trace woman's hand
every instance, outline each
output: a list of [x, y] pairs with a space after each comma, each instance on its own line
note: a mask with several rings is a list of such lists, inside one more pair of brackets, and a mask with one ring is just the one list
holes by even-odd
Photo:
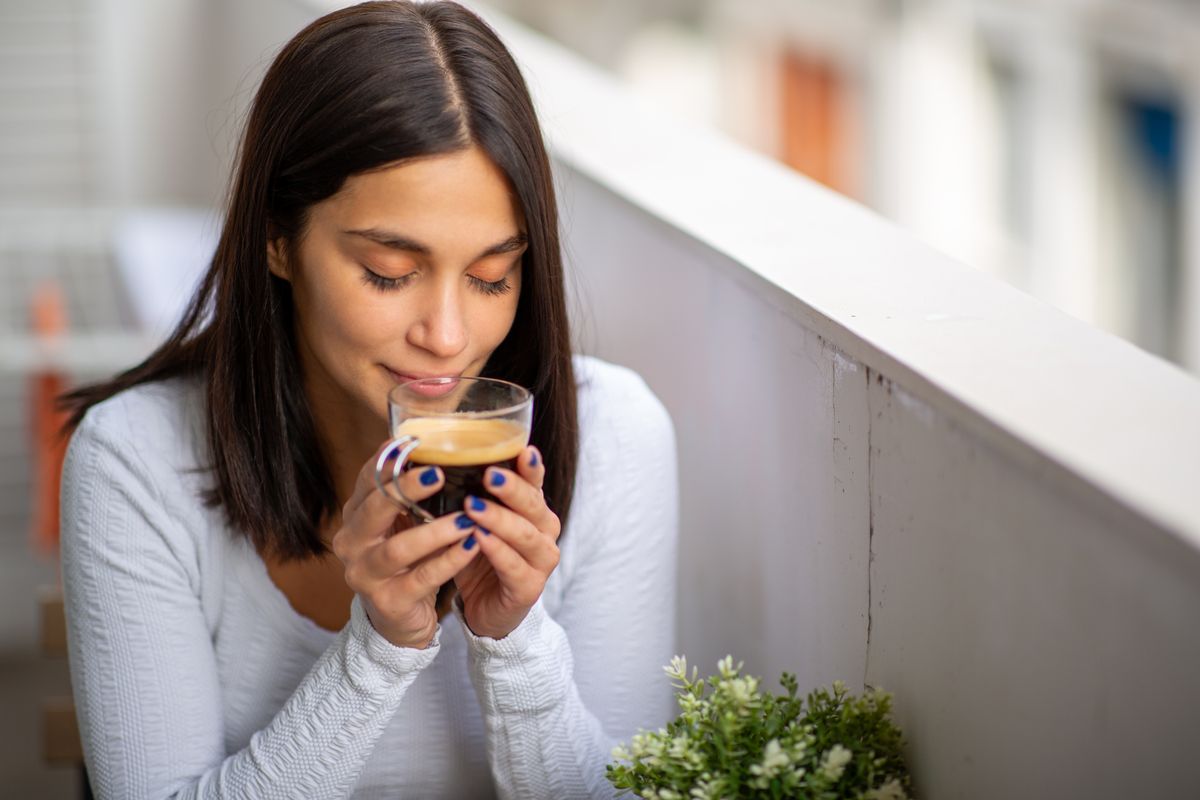
[[523, 451], [517, 461], [518, 472], [492, 467], [485, 473], [485, 486], [501, 503], [480, 498], [467, 498], [463, 507], [480, 528], [479, 545], [484, 557], [466, 566], [455, 578], [468, 625], [475, 635], [501, 639], [518, 626], [541, 595], [547, 579], [559, 563], [559, 551], [556, 543], [561, 531], [559, 517], [546, 506], [542, 490], [545, 468], [537, 449], [531, 446]]
[[[451, 514], [422, 525], [406, 528], [406, 515], [374, 486], [375, 461], [383, 451], [382, 447], [360, 470], [353, 494], [342, 509], [341, 526], [330, 542], [333, 552], [344, 563], [346, 583], [360, 596], [373, 627], [393, 645], [423, 649], [431, 643], [439, 622], [435, 604], [438, 588], [473, 560], [479, 551], [470, 535], [473, 522], [463, 514]], [[444, 477], [438, 467], [409, 469], [398, 480], [404, 496], [414, 501], [425, 499], [441, 489]]]

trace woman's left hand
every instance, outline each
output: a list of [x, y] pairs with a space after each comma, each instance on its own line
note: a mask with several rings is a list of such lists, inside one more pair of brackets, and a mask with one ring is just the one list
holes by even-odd
[[460, 571], [454, 579], [462, 601], [467, 623], [474, 635], [501, 639], [518, 626], [541, 595], [547, 579], [559, 563], [559, 552], [556, 542], [561, 532], [560, 519], [546, 506], [542, 489], [545, 467], [537, 448], [526, 447], [517, 460], [517, 472], [495, 467], [487, 469], [484, 481], [489, 492], [501, 501], [468, 497], [464, 504], [465, 511], [477, 524], [476, 540], [485, 559], [477, 558]]

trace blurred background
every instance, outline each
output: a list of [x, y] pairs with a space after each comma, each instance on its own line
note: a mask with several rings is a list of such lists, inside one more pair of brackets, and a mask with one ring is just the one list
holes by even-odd
[[706, 124], [883, 214], [943, 251], [1182, 366], [1200, 373], [1200, 268], [1194, 221], [1199, 188], [1192, 157], [1199, 139], [1192, 121], [1200, 99], [1200, 4], [1183, 0], [662, 0], [603, 4], [578, 0], [497, 0], [496, 5], [614, 72], [648, 100]]
[[[640, 98], [716, 130], [883, 214], [927, 242], [1161, 358], [1200, 375], [1200, 138], [1200, 4], [1182, 0], [495, 0], [494, 6], [620, 77]], [[47, 398], [72, 381], [108, 374], [142, 356], [170, 324], [211, 250], [239, 126], [263, 69], [284, 40], [332, 4], [294, 0], [0, 0], [0, 579], [0, 702], [18, 719], [17, 738], [0, 749], [0, 782], [22, 796], [76, 796], [80, 787], [62, 711], [46, 698], [69, 693], [54, 621], [56, 519], [49, 480], [61, 455]]]

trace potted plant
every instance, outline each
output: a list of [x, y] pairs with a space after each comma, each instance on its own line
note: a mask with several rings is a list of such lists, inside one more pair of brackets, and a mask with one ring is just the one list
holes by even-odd
[[731, 655], [719, 661], [717, 674], [700, 681], [694, 666], [689, 677], [686, 659], [677, 655], [664, 669], [677, 689], [680, 714], [662, 730], [636, 734], [630, 743], [616, 747], [606, 775], [613, 786], [649, 800], [779, 800], [783, 798], [810, 798], [814, 800], [905, 800], [911, 797], [911, 779], [902, 758], [903, 738], [891, 718], [891, 694], [870, 687], [859, 697], [852, 696], [839, 680], [830, 690], [818, 689], [798, 699], [795, 675], [784, 672], [780, 681], [787, 694], [777, 695], [761, 691], [759, 678], [741, 675], [742, 663], [734, 667]]

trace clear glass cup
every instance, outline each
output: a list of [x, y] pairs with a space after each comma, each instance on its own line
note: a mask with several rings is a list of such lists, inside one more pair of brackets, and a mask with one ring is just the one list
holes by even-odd
[[[421, 523], [462, 509], [467, 494], [485, 496], [484, 472], [492, 464], [515, 471], [517, 458], [529, 442], [533, 410], [533, 394], [517, 384], [496, 379], [463, 377], [418, 379], [397, 385], [388, 394], [389, 430], [393, 437], [375, 465], [375, 485], [390, 499]], [[406, 470], [437, 465], [446, 477], [442, 490], [429, 498], [414, 502], [405, 497], [397, 481]]]

